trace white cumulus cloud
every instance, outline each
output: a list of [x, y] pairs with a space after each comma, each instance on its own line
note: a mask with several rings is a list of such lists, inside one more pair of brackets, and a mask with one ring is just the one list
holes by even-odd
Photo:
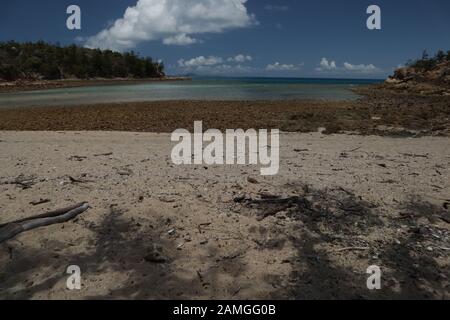
[[275, 62], [274, 64], [270, 64], [266, 66], [266, 70], [271, 71], [293, 71], [298, 70], [300, 69], [302, 65], [287, 64], [283, 64], [279, 62]]
[[247, 11], [246, 4], [247, 0], [138, 0], [135, 6], [127, 8], [122, 18], [116, 20], [110, 27], [87, 39], [85, 46], [106, 49], [123, 50], [135, 47], [141, 41], [161, 40], [165, 45], [186, 45], [200, 42], [195, 36], [206, 33], [220, 33], [231, 29], [247, 27], [256, 23], [255, 17]]
[[255, 70], [253, 67], [243, 64], [243, 63], [252, 61], [252, 57], [248, 55], [239, 54], [234, 56], [227, 59], [217, 56], [200, 56], [188, 59], [182, 59], [178, 60], [178, 67], [185, 72], [192, 72], [200, 74], [227, 75], [239, 73], [243, 74], [245, 73], [249, 73]]
[[346, 62], [344, 64], [344, 68], [346, 71], [355, 72], [367, 73], [374, 72], [378, 70], [379, 69], [372, 64], [365, 65], [363, 64], [356, 65]]
[[252, 61], [253, 59], [250, 55], [238, 54], [237, 56], [231, 57], [226, 60], [229, 62], [233, 62], [242, 63]]
[[318, 69], [320, 71], [325, 71], [336, 70], [337, 68], [336, 62], [334, 61], [330, 61], [326, 58], [325, 57], [321, 59], [320, 66]]
[[340, 67], [335, 61], [327, 59], [328, 58], [322, 58], [319, 64], [319, 67], [316, 68], [316, 71], [323, 73], [347, 73], [374, 74], [381, 73], [384, 71], [373, 64], [353, 64], [348, 62], [344, 62]]
[[207, 57], [203, 56], [199, 56], [188, 60], [180, 59], [177, 64], [181, 67], [188, 68], [193, 68], [203, 66], [212, 66], [217, 65], [223, 62], [223, 60], [221, 57], [211, 56]]
[[190, 37], [185, 34], [180, 34], [175, 36], [174, 36], [163, 39], [163, 43], [167, 45], [186, 45], [193, 44], [199, 42], [198, 40]]

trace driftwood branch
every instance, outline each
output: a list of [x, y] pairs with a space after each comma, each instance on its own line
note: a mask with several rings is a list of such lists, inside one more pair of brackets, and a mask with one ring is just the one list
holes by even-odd
[[74, 218], [85, 211], [90, 207], [86, 202], [62, 209], [57, 210], [23, 219], [12, 222], [6, 224], [0, 225], [0, 243], [8, 240], [23, 232], [31, 230], [37, 228], [65, 222], [70, 220]]
[[370, 250], [370, 247], [346, 247], [338, 249], [337, 249], [332, 252], [334, 252], [339, 253], [337, 252], [354, 251], [361, 251]]

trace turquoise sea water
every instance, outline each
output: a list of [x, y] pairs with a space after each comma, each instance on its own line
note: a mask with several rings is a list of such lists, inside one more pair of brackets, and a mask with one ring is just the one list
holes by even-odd
[[120, 85], [56, 89], [13, 93], [0, 93], [0, 107], [50, 106], [101, 103], [146, 101], [169, 100], [285, 100], [308, 99], [343, 100], [352, 100], [359, 97], [351, 91], [352, 87], [380, 82], [380, 80], [319, 79], [287, 78], [195, 78], [191, 81], [158, 82], [132, 85]]

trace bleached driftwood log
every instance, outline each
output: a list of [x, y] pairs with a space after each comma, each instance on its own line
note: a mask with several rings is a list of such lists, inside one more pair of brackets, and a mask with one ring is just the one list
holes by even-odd
[[65, 222], [70, 220], [74, 218], [88, 209], [89, 207], [88, 203], [85, 202], [69, 207], [61, 209], [19, 220], [12, 222], [6, 224], [0, 225], [0, 243], [8, 240], [23, 232], [31, 230], [37, 228]]

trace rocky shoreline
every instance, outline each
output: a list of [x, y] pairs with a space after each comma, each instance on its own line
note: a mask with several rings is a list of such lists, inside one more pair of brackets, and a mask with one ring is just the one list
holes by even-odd
[[171, 132], [179, 128], [192, 129], [194, 121], [203, 121], [205, 130], [209, 128], [216, 128], [222, 130], [230, 128], [254, 129], [271, 128], [279, 129], [285, 132], [314, 132], [321, 131], [326, 134], [341, 133], [406, 137], [435, 136], [450, 136], [450, 96], [404, 93], [398, 93], [379, 85], [357, 88], [362, 97], [356, 101], [244, 101], [166, 101], [101, 104], [59, 107], [0, 108], [0, 130], [51, 131], [76, 130], [92, 131]]

